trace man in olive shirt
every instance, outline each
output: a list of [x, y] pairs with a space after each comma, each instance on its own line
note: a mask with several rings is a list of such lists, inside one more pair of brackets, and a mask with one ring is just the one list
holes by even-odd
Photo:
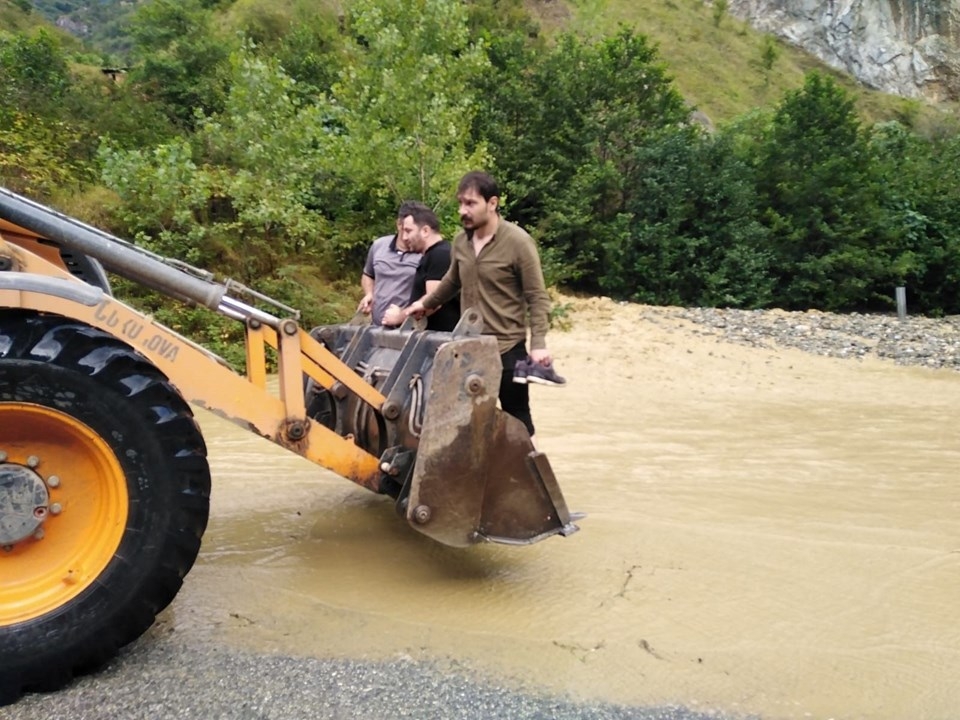
[[459, 290], [461, 309], [476, 308], [483, 320], [485, 333], [497, 337], [503, 368], [499, 397], [502, 409], [522, 421], [533, 438], [535, 431], [530, 412], [528, 384], [513, 381], [517, 361], [526, 362], [528, 355], [526, 346], [529, 314], [530, 348], [529, 357], [532, 362], [548, 368], [552, 359], [546, 345], [550, 304], [536, 247], [531, 237], [518, 226], [502, 219], [498, 214], [499, 191], [495, 180], [487, 173], [474, 171], [461, 178], [457, 195], [463, 231], [454, 238], [451, 265], [438, 287], [407, 308], [405, 313], [419, 315], [450, 300]]

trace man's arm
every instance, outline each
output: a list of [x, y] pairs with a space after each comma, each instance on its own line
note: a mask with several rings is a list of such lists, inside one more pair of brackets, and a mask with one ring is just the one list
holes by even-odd
[[372, 310], [375, 285], [375, 278], [374, 261], [376, 240], [368, 250], [361, 276], [361, 287], [363, 295], [358, 306], [357, 310], [365, 314], [370, 314]]
[[[384, 314], [382, 324], [386, 326], [395, 327], [401, 325], [405, 318], [412, 314], [407, 312], [407, 310], [396, 305], [390, 305]], [[427, 280], [425, 283], [426, 289], [426, 293], [425, 297], [431, 294], [440, 284], [440, 280]], [[418, 316], [429, 317], [439, 310], [441, 306], [429, 308], [420, 308]], [[409, 307], [419, 301], [415, 301]]]
[[361, 276], [361, 287], [364, 294], [358, 306], [357, 310], [365, 314], [370, 314], [372, 310], [373, 297], [375, 285], [375, 279], [364, 273]]
[[[432, 294], [440, 285], [441, 280], [427, 280], [425, 283], [426, 291], [426, 295]], [[425, 317], [429, 317], [438, 311], [442, 306], [442, 304], [435, 307], [425, 308], [423, 314]]]
[[420, 318], [428, 310], [435, 310], [455, 297], [460, 290], [460, 281], [458, 264], [454, 256], [449, 267], [441, 280], [436, 282], [436, 286], [431, 290], [429, 280], [427, 284], [427, 293], [404, 310], [404, 316], [415, 315]]
[[437, 308], [455, 297], [460, 289], [460, 280], [458, 270], [458, 266], [456, 262], [451, 262], [450, 266], [440, 281], [434, 281], [436, 284], [433, 290], [430, 289], [430, 282], [427, 283], [427, 294], [421, 299], [425, 309]]
[[[435, 293], [452, 265], [452, 246], [443, 240], [440, 244], [435, 246], [424, 258], [425, 291], [428, 296]], [[425, 315], [429, 316], [441, 308], [442, 304], [428, 310]]]

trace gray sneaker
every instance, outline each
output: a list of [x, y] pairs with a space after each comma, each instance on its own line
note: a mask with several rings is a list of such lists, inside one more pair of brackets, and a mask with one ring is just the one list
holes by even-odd
[[531, 362], [528, 358], [519, 360], [515, 364], [513, 379], [513, 382], [519, 384], [528, 384], [528, 373]]
[[[558, 375], [555, 371], [552, 363], [543, 364], [530, 360], [525, 369], [526, 371], [525, 382], [545, 385], [563, 387], [566, 383], [566, 379]], [[517, 382], [516, 375], [513, 381]]]

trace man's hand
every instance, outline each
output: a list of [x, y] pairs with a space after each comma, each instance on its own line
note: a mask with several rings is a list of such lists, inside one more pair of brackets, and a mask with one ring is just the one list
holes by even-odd
[[373, 298], [372, 293], [366, 293], [358, 304], [357, 310], [365, 314], [370, 314], [372, 310]]
[[531, 359], [541, 365], [548, 365], [551, 363], [552, 359], [550, 352], [545, 348], [541, 349], [531, 350], [529, 354]]
[[405, 309], [403, 312], [403, 317], [408, 317], [412, 315], [419, 319], [425, 314], [425, 309], [423, 305], [422, 299], [416, 301]]
[[401, 325], [406, 317], [402, 308], [395, 304], [391, 304], [384, 313], [382, 320], [382, 325], [390, 327], [395, 327]]

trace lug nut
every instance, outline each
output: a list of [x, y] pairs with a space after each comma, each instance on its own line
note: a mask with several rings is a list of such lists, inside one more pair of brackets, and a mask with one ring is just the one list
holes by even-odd
[[45, 535], [43, 528], [38, 528], [34, 533], [33, 535], [34, 539], [39, 540], [43, 539]]
[[55, 488], [59, 487], [60, 483], [60, 478], [55, 475], [51, 475], [47, 480], [47, 485], [51, 488]]
[[8, 456], [6, 452], [7, 451], [0, 451], [0, 462], [6, 462]]
[[38, 456], [32, 455], [27, 458], [27, 465], [32, 468], [36, 467], [40, 464], [40, 460]]
[[52, 503], [49, 508], [49, 512], [54, 515], [59, 515], [62, 511], [62, 505], [59, 503]]

